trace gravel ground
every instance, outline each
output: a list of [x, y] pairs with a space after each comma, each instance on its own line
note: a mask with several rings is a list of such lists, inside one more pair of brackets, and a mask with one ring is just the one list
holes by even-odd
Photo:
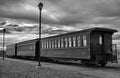
[[15, 61], [8, 60], [4, 60], [0, 59], [0, 78], [100, 78], [98, 77], [93, 76], [89, 75], [86, 75], [82, 73], [78, 72], [67, 71], [55, 69], [53, 69], [49, 67], [38, 67], [33, 64], [24, 63]]
[[7, 58], [4, 59], [6, 60], [2, 60], [2, 58], [0, 58], [0, 78], [120, 78], [120, 63], [116, 64], [118, 63], [111, 64], [113, 63], [109, 63], [108, 62], [107, 67], [96, 67], [92, 66], [92, 67], [90, 66], [88, 67], [80, 65], [70, 64], [58, 64], [45, 62], [41, 62], [42, 67], [35, 66], [38, 65], [38, 62], [34, 61], [22, 60]]

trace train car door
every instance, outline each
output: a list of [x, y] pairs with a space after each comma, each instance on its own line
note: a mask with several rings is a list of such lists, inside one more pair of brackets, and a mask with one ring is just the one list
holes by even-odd
[[96, 60], [103, 60], [103, 56], [105, 48], [104, 49], [105, 45], [104, 46], [105, 41], [104, 38], [105, 40], [104, 35], [105, 34], [98, 33], [97, 35], [98, 41], [96, 45], [97, 50], [96, 55]]
[[112, 52], [112, 34], [110, 33], [103, 32], [99, 32], [98, 37], [98, 45], [97, 46], [99, 51], [97, 52], [101, 52], [99, 54], [101, 59], [99, 60], [103, 60], [102, 61], [104, 60], [105, 61], [110, 61], [111, 60]]
[[[91, 51], [92, 55], [92, 58], [91, 58], [94, 62], [95, 66], [96, 65], [100, 64], [101, 66], [105, 66], [107, 62], [106, 57], [106, 49], [109, 50], [108, 47], [109, 49], [108, 45], [109, 47], [111, 43], [111, 41], [110, 34], [109, 37], [107, 37], [106, 33], [101, 31], [94, 31], [93, 33], [92, 31], [91, 38], [91, 45], [92, 53]], [[108, 38], [110, 39], [110, 40], [107, 41]]]
[[104, 34], [101, 34], [97, 32], [93, 32], [91, 35], [91, 47], [92, 59], [95, 60], [100, 60], [104, 50]]
[[111, 50], [112, 38], [112, 34], [100, 31], [96, 31], [92, 33], [91, 36], [92, 36], [91, 39], [91, 45], [93, 57], [92, 59], [97, 63], [100, 63], [101, 65], [105, 65], [108, 59], [109, 61], [110, 59], [111, 55], [110, 57]]
[[117, 63], [117, 45], [115, 44], [112, 45], [112, 33], [104, 32], [100, 34], [99, 37], [99, 44], [101, 44], [101, 49], [102, 47], [101, 51], [102, 50], [101, 54], [102, 52], [102, 57], [101, 55], [102, 60], [106, 61], [105, 62], [109, 61], [113, 63]]
[[112, 33], [106, 32], [102, 31], [104, 32], [100, 31], [97, 31], [93, 32], [91, 36], [93, 36], [91, 38], [91, 42], [92, 46], [91, 46], [94, 59], [93, 57], [93, 60], [100, 62], [98, 63], [104, 66], [107, 62], [108, 61], [112, 61], [112, 57], [113, 59], [112, 54], [113, 56], [112, 49]]

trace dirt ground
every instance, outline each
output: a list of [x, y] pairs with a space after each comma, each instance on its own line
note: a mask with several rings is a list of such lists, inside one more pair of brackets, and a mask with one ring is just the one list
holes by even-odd
[[55, 69], [48, 67], [43, 67], [45, 66], [40, 67], [36, 66], [33, 64], [26, 63], [18, 61], [6, 60], [7, 59], [3, 60], [0, 60], [0, 78], [95, 78], [97, 77], [81, 74], [83, 73], [78, 72], [74, 72], [61, 70]]
[[34, 61], [20, 60], [5, 58], [5, 60], [0, 59], [0, 78], [120, 78], [120, 69], [119, 64], [110, 64], [106, 67], [102, 68], [103, 67], [87, 67], [79, 65], [73, 65], [59, 64], [51, 63], [41, 62], [42, 67], [41, 65], [41, 67], [36, 66], [38, 65], [38, 62]]

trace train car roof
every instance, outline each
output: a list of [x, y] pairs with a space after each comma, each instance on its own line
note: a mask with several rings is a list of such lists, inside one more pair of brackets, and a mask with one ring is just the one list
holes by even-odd
[[17, 44], [15, 43], [11, 44], [5, 46], [11, 46]]
[[31, 42], [29, 41], [34, 42], [35, 42], [39, 39], [38, 38], [36, 39], [28, 40], [16, 43], [17, 44], [21, 44], [27, 42]]
[[[93, 28], [86, 29], [79, 31], [71, 32], [63, 34], [53, 36], [42, 38], [43, 39], [52, 38], [62, 36], [73, 34], [86, 32], [99, 31], [103, 31], [113, 33], [118, 31], [114, 29], [105, 28], [95, 27]], [[36, 42], [39, 38], [30, 40], [19, 42], [17, 44], [26, 42], [35, 41]]]
[[113, 33], [118, 31], [114, 29], [105, 28], [97, 27], [93, 27], [95, 28], [83, 29], [85, 30], [71, 32], [58, 35], [47, 37], [41, 39], [44, 39], [56, 37], [68, 35], [78, 33], [90, 32], [95, 31], [101, 31]]
[[117, 30], [113, 29], [106, 28], [94, 27], [96, 28], [87, 29], [92, 31], [96, 30], [94, 31], [99, 31], [112, 32], [117, 32]]

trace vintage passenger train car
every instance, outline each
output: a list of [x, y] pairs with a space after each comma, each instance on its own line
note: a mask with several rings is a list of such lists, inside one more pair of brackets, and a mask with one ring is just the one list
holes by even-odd
[[[92, 28], [80, 31], [73, 32], [65, 34], [43, 38], [41, 40], [42, 44], [41, 48], [41, 53], [40, 55], [43, 60], [43, 58], [58, 59], [76, 60], [81, 60], [82, 63], [86, 65], [87, 64], [91, 64], [105, 66], [109, 61], [114, 62], [118, 61], [116, 59], [117, 53], [116, 55], [114, 51], [112, 51], [112, 34], [115, 32], [117, 32], [117, 30], [105, 28], [101, 28], [95, 27], [97, 28]], [[34, 40], [25, 41], [23, 42], [17, 43], [12, 46], [11, 45], [7, 46], [7, 50], [6, 55], [9, 56], [20, 56], [33, 57], [38, 58], [39, 54], [38, 50], [39, 48], [39, 44], [38, 39], [34, 39]]]

